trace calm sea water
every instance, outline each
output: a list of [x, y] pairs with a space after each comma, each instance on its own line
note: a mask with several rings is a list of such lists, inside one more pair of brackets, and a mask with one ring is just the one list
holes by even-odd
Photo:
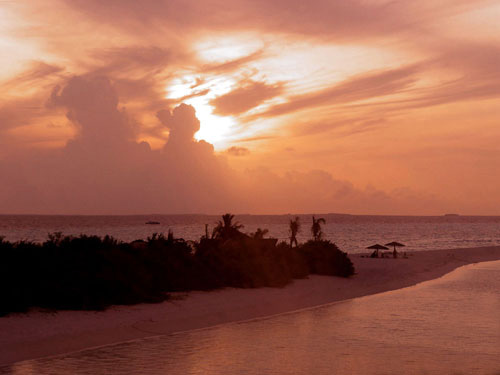
[[488, 262], [461, 268], [439, 279], [408, 288], [257, 320], [223, 325], [206, 329], [150, 338], [49, 358], [20, 362], [0, 370], [0, 374], [26, 375], [63, 374], [184, 374], [338, 374], [440, 374], [500, 374], [500, 262]]
[[[326, 219], [324, 227], [325, 238], [332, 240], [343, 250], [349, 252], [363, 252], [366, 247], [375, 243], [387, 243], [393, 241], [405, 243], [408, 251], [432, 249], [438, 249], [500, 245], [500, 217], [441, 216], [437, 217], [369, 216], [345, 215], [331, 215], [320, 215]], [[191, 240], [197, 240], [204, 234], [205, 224], [209, 224], [211, 231], [220, 216], [198, 215], [159, 215], [137, 216], [53, 216], [19, 215], [0, 215], [0, 235], [11, 241], [25, 240], [42, 241], [47, 238], [47, 233], [62, 232], [67, 235], [89, 234], [104, 235], [109, 234], [120, 240], [129, 241], [137, 239], [144, 239], [156, 232], [167, 232], [170, 228], [176, 236]], [[292, 216], [288, 215], [239, 215], [235, 219], [245, 225], [243, 231], [251, 233], [259, 227], [268, 229], [270, 236], [283, 240], [288, 239], [288, 223]], [[311, 215], [299, 215], [303, 227], [299, 235], [299, 242], [310, 238]], [[146, 225], [146, 221], [159, 221], [160, 225]]]

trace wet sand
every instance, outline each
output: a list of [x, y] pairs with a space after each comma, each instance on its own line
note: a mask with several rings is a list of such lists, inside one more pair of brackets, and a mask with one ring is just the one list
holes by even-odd
[[65, 353], [128, 340], [212, 326], [219, 324], [261, 317], [406, 287], [428, 280], [437, 278], [463, 265], [483, 261], [500, 260], [500, 247], [485, 247], [481, 248], [427, 251], [411, 253], [407, 259], [397, 258], [372, 259], [350, 254], [358, 274], [348, 279], [315, 275], [303, 280], [297, 280], [284, 288], [234, 289], [230, 288], [211, 292], [193, 292], [186, 294], [176, 294], [172, 300], [163, 303], [113, 307], [103, 312], [66, 311], [50, 313], [33, 311], [27, 314], [15, 314], [0, 319], [0, 365], [28, 359]]

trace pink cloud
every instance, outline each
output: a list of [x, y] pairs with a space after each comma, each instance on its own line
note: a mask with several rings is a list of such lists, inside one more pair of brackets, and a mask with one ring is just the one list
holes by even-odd
[[228, 93], [211, 100], [210, 104], [214, 107], [214, 113], [224, 116], [225, 115], [237, 115], [245, 112], [280, 94], [283, 90], [282, 85], [278, 84], [271, 85], [261, 82], [249, 81], [238, 87], [234, 90]]
[[230, 155], [231, 156], [237, 156], [235, 157], [244, 156], [250, 154], [250, 150], [248, 148], [242, 147], [232, 146], [226, 150], [226, 153]]
[[[194, 141], [193, 136], [200, 126], [193, 107], [182, 104], [171, 111], [165, 110], [157, 112], [163, 126], [170, 128], [169, 140], [162, 150], [152, 151], [147, 143], [137, 143], [131, 137], [130, 125], [133, 121], [125, 112], [119, 109], [119, 98], [111, 81], [105, 77], [77, 76], [68, 80], [63, 87], [53, 91], [50, 104], [67, 108], [69, 119], [80, 127], [81, 131], [64, 149], [39, 151], [9, 162], [0, 160], [0, 172], [5, 182], [0, 190], [0, 203], [4, 213], [146, 213], [150, 212], [173, 213], [199, 212], [214, 213], [228, 210], [238, 212], [323, 212], [327, 211], [400, 213], [409, 209], [424, 213], [444, 206], [440, 199], [423, 196], [398, 192], [389, 194], [375, 189], [359, 190], [346, 181], [336, 180], [327, 172], [288, 173], [282, 176], [264, 169], [250, 170], [242, 174], [229, 168], [222, 158], [216, 156], [210, 143]], [[235, 149], [237, 154], [245, 153], [243, 148]]]

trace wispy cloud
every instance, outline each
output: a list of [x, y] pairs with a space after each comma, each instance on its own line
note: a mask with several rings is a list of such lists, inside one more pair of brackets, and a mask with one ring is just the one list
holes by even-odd
[[214, 107], [214, 113], [221, 115], [237, 115], [245, 112], [261, 104], [267, 100], [276, 96], [283, 92], [283, 88], [281, 84], [267, 84], [264, 82], [256, 82], [251, 80], [240, 84], [235, 90], [211, 100], [210, 104]]
[[[8, 47], [1, 59], [6, 68], [0, 84], [0, 168], [12, 183], [0, 191], [0, 202], [14, 210], [22, 201], [11, 198], [22, 191], [27, 206], [57, 210], [121, 210], [119, 199], [126, 200], [123, 210], [137, 212], [161, 201], [165, 210], [182, 211], [261, 207], [272, 210], [307, 211], [322, 207], [353, 212], [363, 210], [429, 212], [448, 207], [444, 197], [455, 196], [454, 205], [483, 212], [500, 208], [495, 192], [500, 188], [493, 140], [500, 137], [498, 103], [500, 94], [498, 27], [493, 21], [483, 31], [482, 20], [499, 8], [492, 0], [394, 1], [320, 0], [307, 3], [297, 0], [143, 0], [49, 0], [36, 3], [22, 0], [8, 6], [9, 17], [2, 19], [0, 42]], [[216, 152], [210, 143], [192, 139], [198, 128], [202, 134], [224, 138]], [[327, 185], [314, 203], [297, 197], [297, 191], [313, 192]], [[200, 124], [189, 106], [178, 106], [185, 101], [194, 105]], [[245, 196], [260, 196], [265, 203], [245, 200]], [[396, 181], [386, 176], [390, 170], [402, 177]], [[174, 94], [175, 82], [188, 82]], [[268, 187], [256, 184], [266, 178]], [[471, 196], [483, 197], [468, 203]], [[309, 171], [317, 165], [323, 171]], [[372, 183], [378, 188], [363, 188]]]
[[260, 117], [272, 117], [286, 114], [301, 110], [320, 106], [340, 104], [362, 100], [375, 98], [400, 92], [405, 89], [409, 88], [416, 80], [416, 75], [419, 71], [416, 66], [411, 66], [378, 72], [365, 74], [348, 79], [338, 84], [328, 88], [306, 94], [289, 97], [285, 103], [275, 105], [263, 112], [253, 115], [253, 118]]

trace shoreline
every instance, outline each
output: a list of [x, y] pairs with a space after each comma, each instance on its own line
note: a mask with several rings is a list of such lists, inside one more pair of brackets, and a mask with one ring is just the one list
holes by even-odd
[[57, 355], [143, 338], [210, 327], [221, 324], [255, 319], [331, 303], [403, 288], [440, 277], [463, 265], [487, 261], [500, 260], [500, 246], [490, 247], [421, 251], [410, 253], [408, 259], [398, 258], [362, 258], [360, 254], [349, 254], [357, 273], [348, 279], [337, 277], [312, 275], [307, 279], [299, 279], [282, 288], [235, 289], [229, 288], [207, 292], [174, 293], [170, 300], [156, 304], [143, 304], [128, 306], [114, 306], [102, 312], [86, 311], [31, 312], [23, 314], [13, 314], [0, 319], [0, 367], [24, 360]]

